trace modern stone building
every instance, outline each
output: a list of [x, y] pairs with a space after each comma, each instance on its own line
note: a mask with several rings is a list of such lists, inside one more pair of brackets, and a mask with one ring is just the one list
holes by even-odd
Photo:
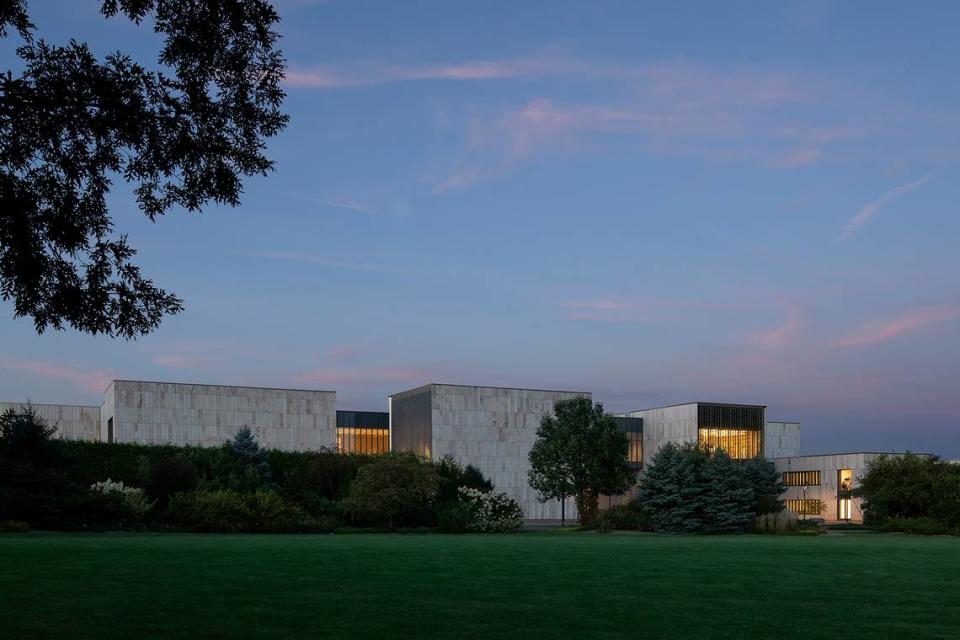
[[[449, 456], [480, 469], [499, 489], [516, 497], [530, 519], [576, 518], [574, 501], [541, 503], [527, 481], [528, 459], [542, 416], [551, 414], [557, 400], [592, 396], [588, 391], [563, 391], [440, 384], [430, 384], [393, 395], [387, 401], [389, 412], [337, 411], [336, 392], [121, 380], [109, 384], [101, 406], [34, 404], [33, 408], [58, 430], [59, 437], [95, 441], [218, 446], [247, 426], [265, 447], [292, 450], [328, 450], [369, 453], [406, 450], [434, 460]], [[800, 456], [800, 423], [767, 421], [764, 405], [694, 402], [629, 412], [613, 417], [629, 441], [629, 462], [639, 474], [666, 443], [693, 443], [703, 447], [722, 448], [734, 458], [743, 459], [763, 455], [773, 461], [788, 486], [785, 496], [788, 507], [802, 515], [857, 522], [862, 520], [860, 502], [850, 494], [870, 461], [883, 454], [865, 452], [811, 456]], [[601, 508], [623, 500], [612, 497], [601, 501]], [[0, 403], [1, 410], [23, 403]]]
[[[42, 404], [28, 403], [48, 424], [57, 426], [56, 436], [63, 439], [100, 441], [100, 406]], [[27, 403], [0, 402], [0, 412], [22, 406]]]
[[633, 411], [619, 415], [642, 419], [643, 447], [643, 464], [649, 465], [653, 457], [660, 448], [669, 442], [678, 443], [697, 443], [703, 446], [724, 448], [733, 458], [742, 459], [762, 455], [763, 451], [765, 416], [766, 406], [693, 402], [676, 405]]
[[779, 457], [771, 460], [782, 474], [787, 490], [783, 497], [786, 507], [802, 516], [822, 518], [828, 522], [846, 521], [863, 522], [861, 499], [854, 496], [853, 491], [858, 481], [866, 472], [868, 463], [883, 455], [903, 455], [865, 452], [852, 453]]
[[[526, 479], [530, 468], [528, 457], [543, 415], [552, 414], [555, 401], [580, 397], [592, 397], [589, 392], [539, 390], [439, 384], [429, 384], [390, 396], [391, 432], [391, 449], [399, 451], [410, 451], [435, 460], [450, 455], [464, 465], [470, 464], [480, 469], [499, 490], [513, 495], [520, 503], [529, 519], [559, 519], [562, 515], [559, 501], [541, 503]], [[573, 517], [575, 509], [571, 499], [566, 508], [566, 515]]]
[[316, 391], [115, 380], [108, 386], [100, 413], [101, 439], [110, 442], [191, 444], [203, 446], [218, 446], [245, 426], [252, 431], [262, 445], [272, 448], [291, 450], [334, 448], [336, 441], [336, 394], [332, 391]]

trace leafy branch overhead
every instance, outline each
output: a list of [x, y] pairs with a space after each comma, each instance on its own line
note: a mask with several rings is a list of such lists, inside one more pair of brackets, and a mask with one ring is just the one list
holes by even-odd
[[115, 233], [106, 198], [115, 181], [130, 183], [141, 211], [152, 220], [176, 207], [198, 212], [208, 202], [239, 205], [243, 177], [268, 173], [274, 164], [264, 155], [266, 140], [283, 130], [289, 117], [281, 112], [284, 59], [276, 47], [278, 14], [267, 0], [209, 0], [201, 3], [154, 0], [104, 0], [100, 10], [106, 18], [124, 17], [140, 24], [147, 18], [163, 41], [155, 69], [148, 69], [118, 50], [99, 60], [84, 43], [72, 40], [64, 46], [52, 45], [37, 37], [24, 0], [0, 0], [0, 38], [17, 33], [22, 42], [17, 51], [23, 71], [0, 73], [0, 298], [13, 302], [15, 316], [32, 317], [38, 332], [70, 326], [86, 333], [134, 338], [155, 329], [165, 315], [179, 313], [183, 302], [145, 277], [133, 260], [136, 254], [124, 235]]

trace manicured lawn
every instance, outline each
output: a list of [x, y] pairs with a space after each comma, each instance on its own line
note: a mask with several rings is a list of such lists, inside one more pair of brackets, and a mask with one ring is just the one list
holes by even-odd
[[610, 535], [547, 532], [502, 536], [383, 535], [287, 536], [135, 534], [0, 534], [0, 638], [213, 638], [320, 637], [343, 638], [701, 638], [960, 638], [960, 539], [860, 534], [813, 537], [679, 537], [619, 534]]

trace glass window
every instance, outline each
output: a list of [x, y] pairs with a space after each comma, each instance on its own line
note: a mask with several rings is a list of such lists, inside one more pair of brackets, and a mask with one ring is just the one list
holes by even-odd
[[817, 486], [821, 484], [821, 473], [818, 469], [814, 471], [792, 471], [783, 473], [783, 483], [787, 486]]
[[379, 454], [389, 452], [389, 429], [357, 427], [337, 427], [337, 442], [336, 449], [340, 453]]
[[843, 491], [851, 491], [853, 488], [854, 479], [852, 469], [840, 469], [838, 472], [838, 490]]
[[801, 516], [818, 516], [822, 514], [824, 510], [822, 501], [818, 499], [788, 499], [784, 501], [786, 508]]

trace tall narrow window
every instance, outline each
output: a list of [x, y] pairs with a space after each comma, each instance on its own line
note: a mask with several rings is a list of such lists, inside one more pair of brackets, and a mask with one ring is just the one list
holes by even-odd
[[112, 444], [114, 441], [114, 434], [113, 417], [109, 417], [107, 425], [107, 442]]

